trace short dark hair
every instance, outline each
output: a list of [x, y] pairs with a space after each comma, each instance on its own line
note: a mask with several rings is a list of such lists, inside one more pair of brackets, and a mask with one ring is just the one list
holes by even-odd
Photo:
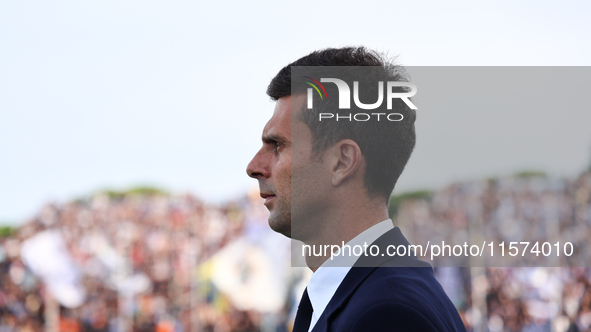
[[[369, 121], [365, 122], [347, 121], [318, 121], [318, 114], [328, 108], [333, 111], [337, 109], [335, 100], [323, 103], [311, 112], [301, 112], [301, 120], [309, 126], [312, 134], [314, 156], [322, 159], [323, 151], [344, 139], [351, 139], [358, 144], [366, 161], [367, 167], [364, 180], [369, 194], [375, 194], [383, 197], [388, 201], [397, 181], [412, 153], [416, 140], [414, 124], [417, 114], [399, 99], [394, 99], [391, 112], [401, 113], [404, 117], [402, 121]], [[357, 71], [354, 78], [349, 76], [349, 80], [372, 82], [381, 81], [398, 81], [409, 82], [405, 69], [383, 55], [363, 47], [345, 47], [343, 48], [330, 48], [313, 52], [281, 69], [268, 86], [267, 93], [274, 101], [293, 94], [304, 93], [309, 86], [305, 82], [294, 79], [292, 85], [291, 66], [317, 67], [316, 74], [324, 68], [335, 66], [370, 66], [360, 78]], [[366, 112], [351, 104], [350, 114]], [[375, 90], [368, 92], [374, 95], [365, 98], [361, 91], [359, 98], [366, 100], [375, 99]], [[328, 90], [332, 84], [326, 84]]]

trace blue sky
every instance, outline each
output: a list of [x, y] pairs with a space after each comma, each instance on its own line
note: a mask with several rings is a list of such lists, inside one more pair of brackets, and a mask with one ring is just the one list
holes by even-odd
[[[45, 201], [64, 201], [103, 188], [124, 188], [139, 184], [153, 184], [174, 191], [190, 191], [207, 200], [217, 202], [238, 196], [257, 184], [245, 174], [245, 167], [260, 145], [260, 133], [274, 106], [264, 92], [270, 79], [284, 65], [316, 49], [360, 44], [398, 57], [400, 64], [412, 66], [590, 66], [591, 45], [588, 41], [590, 2], [578, 1], [563, 3], [544, 1], [362, 2], [286, 2], [108, 1], [53, 1], [49, 2], [7, 1], [0, 2], [0, 222], [20, 223], [35, 213]], [[461, 159], [441, 165], [436, 164], [440, 152], [425, 144], [408, 166], [421, 170], [401, 178], [397, 191], [443, 186], [450, 181], [512, 172], [525, 168], [539, 168], [558, 176], [576, 174], [590, 163], [591, 134], [564, 126], [552, 129], [571, 144], [559, 154], [541, 152], [523, 153], [524, 144], [505, 150], [504, 157], [466, 165]], [[451, 117], [439, 125], [451, 134], [438, 137], [452, 140], [469, 135], [471, 142], [483, 142], [492, 152], [499, 137]], [[527, 140], [534, 142], [548, 136], [547, 130], [528, 130]], [[430, 123], [418, 124], [419, 138], [431, 135]], [[574, 124], [588, 120], [587, 114], [569, 112]]]

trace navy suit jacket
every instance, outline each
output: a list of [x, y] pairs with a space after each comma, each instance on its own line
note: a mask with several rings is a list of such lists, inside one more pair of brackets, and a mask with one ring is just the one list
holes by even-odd
[[[435, 277], [431, 265], [412, 256], [380, 256], [361, 256], [343, 280], [312, 330], [312, 332], [334, 331], [339, 332], [420, 331], [466, 331], [463, 323], [456, 309]], [[381, 253], [385, 253], [388, 245], [409, 245], [399, 228], [395, 227], [376, 240], [373, 244], [378, 245]], [[302, 300], [299, 307], [293, 332], [307, 332], [306, 323], [301, 323]], [[303, 297], [307, 298], [307, 289]]]

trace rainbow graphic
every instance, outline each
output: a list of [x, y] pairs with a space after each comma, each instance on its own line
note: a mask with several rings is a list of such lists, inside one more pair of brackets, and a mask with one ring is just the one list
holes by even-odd
[[325, 89], [321, 83], [317, 80], [313, 78], [306, 76], [302, 76], [305, 78], [310, 80], [314, 82], [315, 83], [309, 82], [304, 82], [311, 86], [317, 91], [321, 98], [321, 100], [323, 100], [323, 96], [318, 86], [320, 86], [320, 87], [324, 93], [324, 95], [328, 101], [328, 97]]

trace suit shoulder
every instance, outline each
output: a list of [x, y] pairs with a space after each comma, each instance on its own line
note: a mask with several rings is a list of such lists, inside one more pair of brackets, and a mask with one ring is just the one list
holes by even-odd
[[377, 332], [384, 331], [403, 331], [407, 332], [412, 331], [438, 331], [438, 329], [425, 315], [418, 310], [405, 304], [390, 301], [372, 305], [354, 319], [350, 326], [351, 326], [350, 332], [373, 331]]
[[379, 267], [359, 286], [363, 293], [378, 293], [387, 298], [413, 302], [419, 300], [422, 302], [426, 300], [421, 297], [437, 299], [443, 297], [447, 299], [447, 296], [439, 283], [434, 276], [432, 268], [428, 267]]
[[[394, 319], [401, 326], [407, 326], [402, 330], [409, 331], [466, 331], [456, 309], [439, 283], [434, 276], [432, 268], [428, 267], [379, 267], [368, 278], [361, 283], [344, 308], [353, 317], [360, 317], [356, 322], [351, 321], [347, 324], [356, 324], [360, 326], [367, 323], [367, 319], [383, 319], [385, 324]], [[413, 324], [419, 327], [417, 330], [408, 328]], [[435, 329], [430, 328], [431, 324]], [[373, 329], [368, 327], [368, 331]], [[363, 311], [363, 315], [359, 315]]]

